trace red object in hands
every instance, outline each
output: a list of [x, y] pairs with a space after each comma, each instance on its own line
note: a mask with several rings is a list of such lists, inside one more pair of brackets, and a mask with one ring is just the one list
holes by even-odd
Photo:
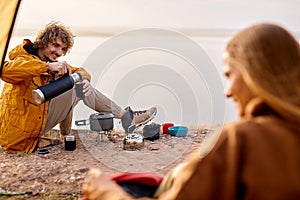
[[158, 186], [162, 181], [163, 179], [164, 178], [156, 174], [148, 172], [129, 172], [127, 173], [123, 173], [110, 176], [111, 180], [113, 180], [119, 183], [139, 183], [144, 185], [153, 186]]

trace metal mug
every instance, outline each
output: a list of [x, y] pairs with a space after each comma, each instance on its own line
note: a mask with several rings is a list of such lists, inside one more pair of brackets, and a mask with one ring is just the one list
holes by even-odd
[[84, 96], [83, 89], [84, 83], [80, 82], [81, 83], [76, 83], [75, 85], [76, 95], [78, 98], [83, 99], [85, 95]]
[[72, 151], [76, 149], [76, 137], [73, 135], [66, 135], [68, 136], [64, 136], [65, 150], [68, 151]]

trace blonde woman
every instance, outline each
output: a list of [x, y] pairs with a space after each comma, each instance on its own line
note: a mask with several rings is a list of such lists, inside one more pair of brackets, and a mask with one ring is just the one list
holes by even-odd
[[[194, 155], [190, 161], [177, 167], [166, 176], [153, 197], [144, 197], [150, 199], [173, 200], [171, 199], [184, 200], [202, 199], [213, 200], [253, 199], [258, 200], [275, 199], [300, 199], [300, 82], [300, 50], [298, 42], [286, 29], [274, 24], [259, 24], [250, 27], [240, 32], [229, 41], [224, 56], [224, 72], [229, 81], [226, 91], [226, 96], [234, 99], [241, 118], [236, 122], [226, 125], [219, 134], [215, 134], [209, 141], [217, 141], [205, 143], [199, 154]], [[111, 181], [99, 170], [93, 169], [90, 173], [83, 189], [88, 199], [134, 199], [132, 197]]]

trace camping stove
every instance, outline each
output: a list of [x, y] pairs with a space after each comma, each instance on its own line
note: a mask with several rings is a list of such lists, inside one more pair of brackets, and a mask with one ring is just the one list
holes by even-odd
[[123, 149], [126, 150], [130, 149], [133, 150], [142, 148], [144, 145], [144, 140], [143, 136], [137, 133], [131, 133], [129, 134], [124, 138], [123, 143]]
[[113, 130], [113, 118], [114, 118], [113, 114], [109, 113], [95, 113], [91, 115], [90, 116], [88, 120], [79, 120], [75, 121], [75, 123], [77, 126], [88, 125], [89, 123], [90, 127], [90, 130], [94, 131], [99, 133], [96, 139], [97, 143], [100, 139], [100, 141], [103, 141], [103, 135], [108, 133], [106, 132], [112, 130]]

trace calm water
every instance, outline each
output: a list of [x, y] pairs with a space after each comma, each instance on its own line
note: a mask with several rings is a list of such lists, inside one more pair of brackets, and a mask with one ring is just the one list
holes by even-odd
[[[218, 89], [219, 100], [212, 100], [215, 98], [211, 87], [216, 87], [215, 83], [226, 83], [221, 71], [222, 65], [222, 54], [227, 38], [225, 37], [206, 37], [186, 38], [195, 44], [198, 48], [203, 50], [200, 56], [206, 57], [200, 67], [194, 66], [189, 60], [179, 53], [164, 50], [161, 48], [142, 48], [138, 50], [134, 49], [128, 49], [125, 54], [118, 55], [118, 52], [113, 52], [119, 47], [114, 45], [114, 37], [81, 37], [77, 36], [71, 53], [61, 59], [66, 61], [74, 66], [83, 66], [92, 74], [92, 84], [98, 89], [108, 96], [112, 98], [122, 107], [129, 105], [134, 109], [144, 109], [154, 105], [158, 108], [158, 114], [154, 121], [159, 123], [168, 122], [184, 125], [219, 124], [225, 122], [234, 120], [237, 116], [235, 108], [231, 101], [225, 100], [223, 94], [223, 90]], [[79, 103], [74, 112], [74, 120], [83, 119], [88, 119], [90, 114], [96, 112], [83, 105], [83, 103]], [[21, 42], [24, 37], [14, 37], [11, 42], [10, 48]], [[202, 70], [206, 68], [214, 68], [214, 74], [208, 74], [213, 78], [205, 76]], [[178, 43], [179, 49], [185, 45]], [[208, 79], [219, 79], [216, 81], [206, 80]], [[119, 44], [121, 49], [121, 47], [127, 44]], [[120, 127], [117, 121], [115, 126]], [[74, 128], [82, 128], [74, 125]]]

